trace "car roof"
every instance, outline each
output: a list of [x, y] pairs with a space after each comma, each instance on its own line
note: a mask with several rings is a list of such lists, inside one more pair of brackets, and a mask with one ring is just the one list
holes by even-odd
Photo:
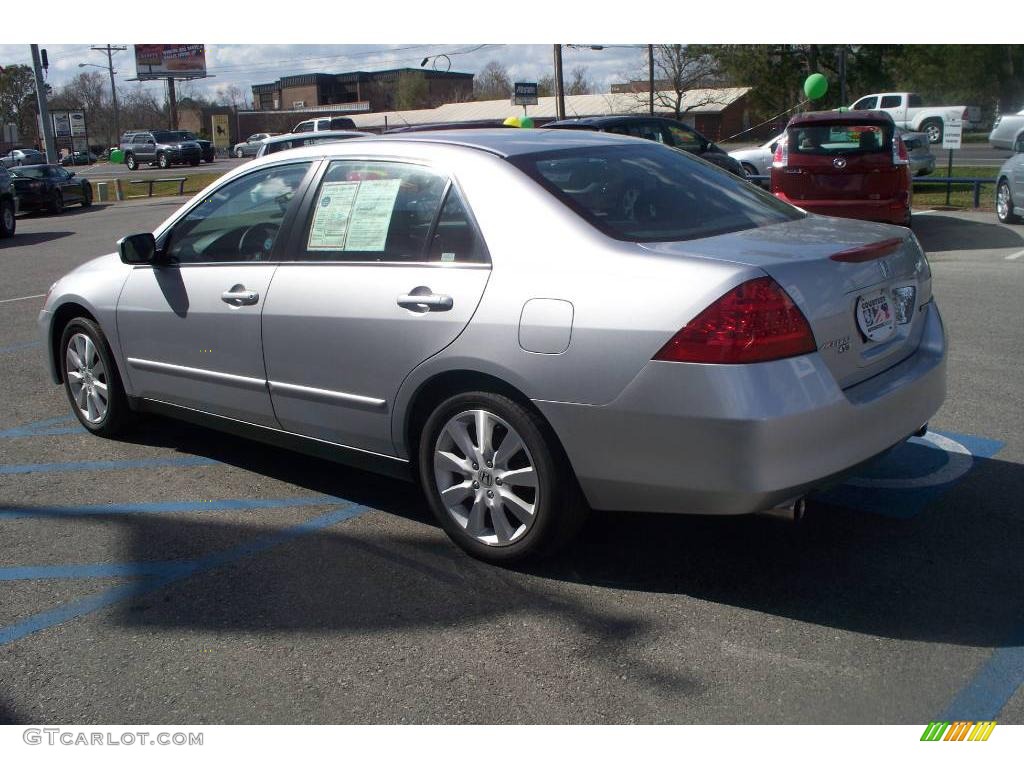
[[893, 124], [893, 118], [889, 113], [878, 110], [855, 110], [837, 111], [829, 111], [809, 112], [794, 116], [789, 122], [789, 126], [824, 123], [837, 124], [853, 124], [865, 122], [881, 122]]
[[660, 115], [638, 114], [631, 115], [609, 115], [569, 118], [548, 123], [546, 127], [556, 126], [560, 127], [567, 126], [600, 126], [641, 121], [667, 121], [678, 122], [670, 118]]
[[628, 144], [635, 147], [635, 142], [644, 140], [619, 135], [587, 131], [582, 132], [561, 130], [509, 128], [491, 128], [398, 133], [359, 140], [361, 144], [367, 142], [398, 142], [454, 145], [483, 151], [506, 158], [514, 156], [590, 146], [600, 146]]

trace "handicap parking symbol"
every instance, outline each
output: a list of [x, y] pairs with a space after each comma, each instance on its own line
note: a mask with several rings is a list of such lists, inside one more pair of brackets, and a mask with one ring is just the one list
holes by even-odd
[[915, 437], [897, 446], [836, 487], [814, 494], [813, 499], [834, 505], [904, 519], [916, 516], [927, 506], [964, 479], [982, 460], [990, 458], [1002, 449], [1004, 443], [983, 437], [946, 432], [929, 431], [922, 437]]

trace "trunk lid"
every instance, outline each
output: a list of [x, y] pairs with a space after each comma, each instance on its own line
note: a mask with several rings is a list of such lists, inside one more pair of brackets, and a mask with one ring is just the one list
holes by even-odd
[[[923, 328], [923, 313], [918, 310], [931, 299], [931, 279], [929, 265], [915, 237], [907, 228], [811, 215], [799, 220], [692, 241], [642, 244], [643, 248], [659, 255], [714, 259], [759, 268], [778, 282], [803, 312], [811, 326], [819, 353], [841, 387], [849, 387], [874, 376], [909, 356], [917, 348]], [[907, 314], [886, 323], [884, 314], [896, 315], [898, 300]], [[879, 329], [857, 321], [867, 315], [881, 325]]]

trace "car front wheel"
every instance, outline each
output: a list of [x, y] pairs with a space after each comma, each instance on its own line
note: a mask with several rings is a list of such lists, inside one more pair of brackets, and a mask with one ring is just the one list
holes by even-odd
[[165, 169], [169, 167], [170, 163], [168, 159], [166, 154], [160, 153], [157, 158], [157, 164], [161, 169]]
[[105, 336], [94, 322], [86, 318], [78, 317], [69, 322], [62, 333], [59, 351], [66, 394], [76, 416], [83, 426], [91, 432], [108, 438], [121, 432], [130, 420], [131, 416], [123, 387]]
[[138, 166], [137, 161], [134, 155], [130, 154], [126, 157], [125, 161], [127, 168], [131, 171], [136, 170]]
[[578, 532], [586, 511], [570, 468], [546, 425], [538, 415], [505, 396], [488, 392], [471, 392], [450, 397], [435, 408], [423, 428], [418, 455], [420, 481], [438, 521], [454, 542], [473, 556], [492, 563], [509, 563], [553, 552]]
[[997, 217], [1001, 223], [1008, 224], [1013, 224], [1020, 223], [1021, 218], [1014, 214], [1014, 203], [1009, 186], [1006, 180], [1001, 180], [997, 186], [996, 201], [996, 207]]
[[13, 200], [5, 200], [0, 201], [0, 237], [12, 237], [15, 233], [16, 225], [15, 208]]

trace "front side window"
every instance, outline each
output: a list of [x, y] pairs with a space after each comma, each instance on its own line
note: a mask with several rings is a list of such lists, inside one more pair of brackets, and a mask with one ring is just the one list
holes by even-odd
[[303, 162], [261, 169], [227, 183], [197, 205], [173, 226], [167, 246], [167, 258], [173, 263], [231, 262], [265, 260], [269, 258], [282, 222], [311, 163]]
[[307, 224], [304, 260], [341, 261], [385, 261], [414, 262], [423, 261], [428, 241], [448, 183], [447, 178], [425, 167], [408, 163], [341, 160], [332, 162], [324, 176]]
[[669, 123], [666, 127], [673, 144], [676, 148], [682, 149], [694, 153], [701, 153], [704, 149], [705, 143], [696, 132], [683, 126]]
[[876, 108], [878, 100], [877, 96], [870, 97], [866, 97], [860, 100], [853, 105], [852, 109], [857, 110], [871, 110]]
[[508, 160], [592, 225], [614, 239], [636, 242], [679, 241], [754, 228], [801, 218], [803, 214], [751, 184], [703, 163], [691, 155], [651, 144], [637, 146], [589, 147], [516, 156]]
[[304, 132], [308, 132], [313, 130], [313, 125], [312, 121], [308, 121], [298, 124], [293, 132], [297, 133]]

